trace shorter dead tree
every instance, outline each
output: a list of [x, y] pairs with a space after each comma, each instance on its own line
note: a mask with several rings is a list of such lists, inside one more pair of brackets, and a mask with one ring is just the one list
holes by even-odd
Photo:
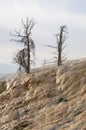
[[30, 71], [31, 67], [30, 67], [33, 62], [34, 64], [34, 60], [31, 60], [31, 53], [34, 57], [35, 55], [35, 46], [34, 42], [31, 37], [32, 30], [35, 24], [34, 20], [33, 19], [29, 20], [29, 18], [26, 18], [26, 19], [25, 23], [22, 19], [22, 32], [20, 28], [20, 31], [16, 31], [15, 29], [15, 34], [11, 34], [11, 36], [15, 37], [15, 39], [12, 39], [10, 40], [18, 43], [22, 43], [20, 44], [23, 45], [23, 49], [19, 50], [19, 51], [16, 55], [13, 60], [15, 60], [13, 61], [19, 65], [19, 71], [23, 70], [28, 73], [30, 73]]
[[62, 25], [64, 26], [60, 26], [60, 30], [58, 34], [57, 32], [56, 36], [55, 34], [57, 42], [56, 46], [48, 45], [45, 46], [50, 47], [54, 49], [55, 51], [51, 54], [54, 54], [54, 59], [53, 57], [54, 61], [52, 62], [57, 62], [58, 67], [59, 66], [63, 64], [62, 63], [65, 59], [64, 60], [64, 56], [62, 56], [63, 52], [64, 47], [65, 49], [64, 43], [66, 39], [67, 38], [65, 34], [67, 33], [66, 29], [67, 31], [66, 25]]

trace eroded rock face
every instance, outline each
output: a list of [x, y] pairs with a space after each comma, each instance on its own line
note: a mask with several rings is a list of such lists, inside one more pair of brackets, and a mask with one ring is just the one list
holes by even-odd
[[12, 79], [7, 80], [7, 86], [5, 90], [0, 94], [0, 130], [85, 130], [86, 128], [86, 61], [80, 61], [69, 63], [64, 65], [59, 68], [55, 67], [48, 68], [41, 71], [34, 71], [30, 74], [28, 74], [28, 75], [24, 73], [15, 75]]

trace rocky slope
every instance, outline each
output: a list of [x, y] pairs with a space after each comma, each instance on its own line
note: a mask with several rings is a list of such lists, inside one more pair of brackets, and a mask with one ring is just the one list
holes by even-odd
[[24, 74], [26, 73], [18, 74], [4, 82], [4, 88], [0, 93], [0, 130], [86, 130], [86, 60], [84, 59], [85, 60], [77, 61], [73, 61], [66, 63], [60, 67], [58, 68], [54, 66], [52, 67], [47, 67], [34, 71], [30, 74]]

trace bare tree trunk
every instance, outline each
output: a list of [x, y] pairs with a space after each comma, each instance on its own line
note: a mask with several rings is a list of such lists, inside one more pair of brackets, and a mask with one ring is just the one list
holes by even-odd
[[61, 48], [57, 49], [59, 50], [58, 53], [58, 65], [59, 67], [62, 63], [61, 59], [62, 59], [61, 53], [62, 55], [61, 50]]
[[29, 73], [30, 73], [30, 52], [29, 41], [28, 44], [28, 62], [27, 60], [28, 63], [26, 72]]
[[58, 65], [59, 67], [62, 63], [62, 44], [63, 32], [63, 27], [61, 27], [59, 39], [58, 48]]

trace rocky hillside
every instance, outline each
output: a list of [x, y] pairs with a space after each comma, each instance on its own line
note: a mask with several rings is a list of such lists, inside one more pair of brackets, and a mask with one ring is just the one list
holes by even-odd
[[65, 63], [65, 64], [58, 68], [54, 66], [50, 67], [45, 67], [41, 69], [35, 70], [30, 74], [28, 74], [28, 75], [24, 73], [15, 75], [15, 76], [5, 81], [1, 82], [0, 89], [1, 89], [0, 94], [0, 130], [86, 130], [86, 61], [85, 59], [83, 60], [73, 61]]

